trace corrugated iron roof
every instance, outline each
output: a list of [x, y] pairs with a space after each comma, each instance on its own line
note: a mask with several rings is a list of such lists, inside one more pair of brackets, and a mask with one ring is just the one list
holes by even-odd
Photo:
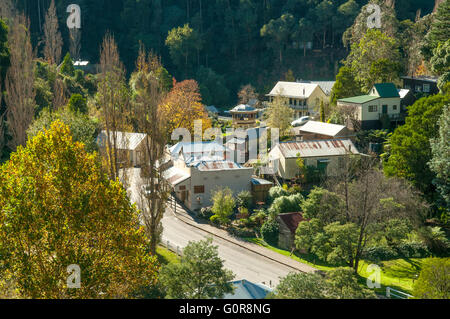
[[[350, 139], [331, 139], [327, 140], [316, 140], [283, 142], [276, 145], [277, 149], [278, 147], [285, 158], [295, 158], [299, 156], [303, 158], [310, 157], [314, 157], [333, 156], [349, 154], [360, 154]], [[270, 152], [273, 153], [275, 149]], [[268, 155], [272, 158], [271, 154]]]
[[300, 212], [294, 212], [292, 213], [288, 213], [278, 214], [279, 219], [283, 222], [293, 235], [294, 234], [295, 234], [297, 228], [300, 222], [305, 220]]
[[162, 174], [163, 178], [167, 181], [173, 186], [175, 186], [180, 183], [190, 178], [189, 174], [175, 167], [171, 167], [163, 172]]
[[245, 167], [244, 167], [239, 164], [238, 163], [226, 160], [207, 161], [203, 160], [199, 160], [199, 161], [194, 162], [190, 165], [195, 167], [199, 170], [202, 171], [223, 170], [245, 169], [249, 169]]

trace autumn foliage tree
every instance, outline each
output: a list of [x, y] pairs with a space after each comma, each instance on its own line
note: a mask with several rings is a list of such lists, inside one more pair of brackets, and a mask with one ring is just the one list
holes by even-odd
[[54, 0], [52, 0], [49, 8], [45, 18], [44, 31], [44, 41], [45, 39], [44, 53], [45, 59], [51, 64], [58, 64], [61, 58], [62, 44], [62, 37], [58, 27], [58, 18], [56, 13], [56, 9]]
[[194, 129], [194, 120], [201, 120], [203, 130], [211, 127], [211, 122], [203, 106], [198, 84], [195, 80], [186, 80], [181, 82], [175, 83], [173, 88], [162, 103], [161, 108], [162, 106], [163, 113], [169, 121], [168, 126], [169, 135], [175, 128], [187, 128], [193, 135]]
[[[69, 127], [56, 120], [51, 127], [28, 141], [26, 147], [19, 146], [9, 161], [0, 167], [0, 266], [0, 278], [6, 278], [15, 285], [21, 297], [28, 298], [121, 298], [128, 297], [143, 287], [155, 284], [158, 267], [155, 257], [146, 252], [146, 241], [144, 231], [139, 225], [136, 207], [129, 202], [126, 192], [119, 182], [107, 178], [96, 159], [96, 155], [87, 153], [82, 143], [73, 142]], [[68, 276], [67, 267], [72, 264], [79, 265], [81, 272], [81, 289], [68, 289], [66, 285]]]

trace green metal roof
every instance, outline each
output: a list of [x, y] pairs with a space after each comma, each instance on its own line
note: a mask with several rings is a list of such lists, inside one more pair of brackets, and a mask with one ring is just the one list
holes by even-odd
[[398, 91], [393, 83], [377, 83], [379, 84], [374, 84], [374, 86], [378, 93], [380, 97], [385, 98], [395, 97], [399, 97]]
[[351, 103], [362, 104], [379, 98], [378, 96], [364, 95], [360, 95], [362, 96], [358, 96], [340, 99], [337, 101], [342, 102]]

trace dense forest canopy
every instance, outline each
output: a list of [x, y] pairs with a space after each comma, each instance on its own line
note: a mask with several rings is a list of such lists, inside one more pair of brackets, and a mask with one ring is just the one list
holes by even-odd
[[[322, 80], [333, 80], [338, 71], [339, 63], [348, 53], [342, 42], [342, 35], [351, 25], [363, 6], [367, 4], [367, 0], [218, 0], [210, 1], [196, 0], [56, 0], [56, 9], [64, 44], [63, 55], [69, 50], [69, 32], [65, 22], [68, 16], [66, 9], [69, 4], [78, 4], [81, 9], [81, 45], [80, 58], [97, 64], [101, 41], [106, 32], [110, 31], [117, 39], [121, 57], [129, 74], [134, 68], [134, 62], [137, 56], [140, 42], [162, 57], [163, 64], [177, 80], [194, 78], [201, 82], [216, 82], [223, 86], [224, 95], [217, 101], [210, 99], [204, 103], [215, 103], [223, 107], [236, 102], [236, 93], [241, 85], [252, 83], [261, 93], [265, 93], [275, 81], [282, 79], [288, 70], [292, 70], [296, 78]], [[15, 0], [16, 7], [27, 15], [30, 19], [33, 46], [41, 52], [43, 48], [42, 41], [45, 15], [52, 0]], [[196, 35], [185, 40], [192, 41], [185, 64], [179, 63], [170, 52], [166, 39], [171, 30], [188, 24]], [[433, 10], [434, 0], [395, 0], [396, 15], [399, 22], [407, 19], [414, 21], [419, 10], [422, 17]], [[307, 42], [312, 42], [311, 50], [304, 50]]]

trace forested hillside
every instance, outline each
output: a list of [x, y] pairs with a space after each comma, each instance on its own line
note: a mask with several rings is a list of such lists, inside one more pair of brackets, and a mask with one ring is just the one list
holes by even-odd
[[[333, 80], [338, 72], [339, 62], [349, 53], [342, 40], [342, 35], [349, 27], [368, 0], [165, 0], [57, 0], [56, 6], [60, 29], [63, 37], [63, 56], [69, 49], [69, 34], [66, 22], [68, 15], [65, 10], [69, 4], [76, 3], [81, 7], [81, 45], [80, 58], [97, 64], [101, 41], [108, 29], [117, 39], [121, 57], [129, 74], [134, 67], [140, 41], [149, 49], [162, 57], [162, 63], [177, 80], [193, 78], [199, 81], [205, 104], [213, 103], [220, 106], [229, 106], [237, 101], [236, 93], [241, 85], [252, 83], [261, 93], [265, 93], [275, 81], [284, 78], [287, 71], [291, 70], [296, 78], [322, 80]], [[33, 47], [38, 47], [39, 52], [43, 50], [42, 40], [45, 16], [51, 0], [15, 0], [16, 6], [30, 18]], [[394, 4], [398, 21], [408, 19], [414, 21], [419, 8], [422, 17], [431, 12], [434, 6], [434, 0], [398, 0], [386, 2]], [[184, 40], [182, 47], [175, 45], [180, 38]], [[312, 48], [304, 49], [308, 42], [312, 42]], [[168, 38], [171, 29], [172, 46]], [[173, 29], [189, 24], [188, 28]]]

